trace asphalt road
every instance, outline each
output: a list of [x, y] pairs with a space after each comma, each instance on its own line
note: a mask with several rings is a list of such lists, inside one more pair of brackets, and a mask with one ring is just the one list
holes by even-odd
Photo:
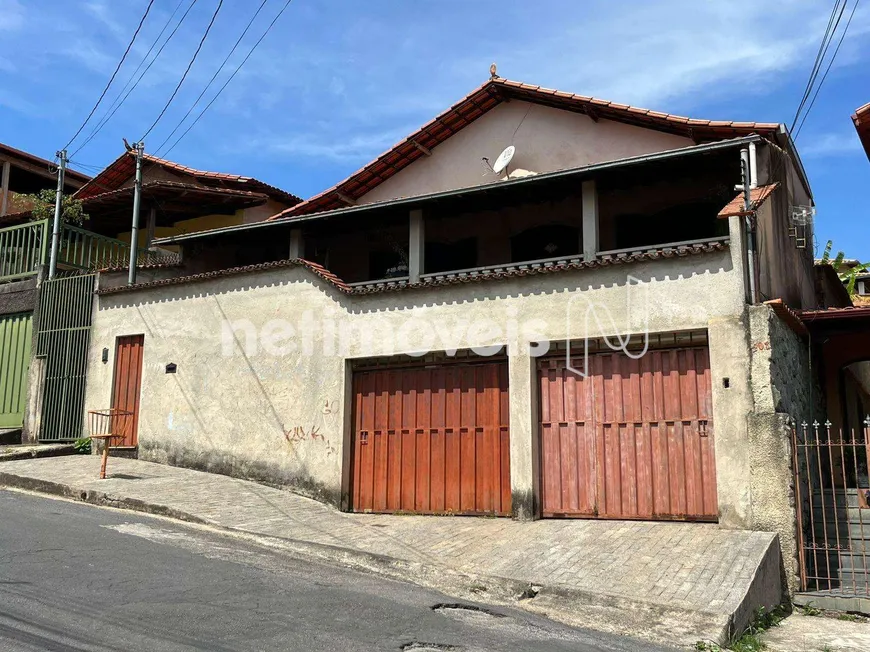
[[0, 651], [207, 651], [288, 650], [352, 652], [380, 650], [428, 652], [433, 651], [621, 651], [656, 652], [663, 648], [630, 639], [570, 628], [519, 610], [473, 605], [490, 611], [435, 607], [458, 602], [437, 592], [359, 572], [305, 561], [231, 537], [163, 519], [0, 490]]

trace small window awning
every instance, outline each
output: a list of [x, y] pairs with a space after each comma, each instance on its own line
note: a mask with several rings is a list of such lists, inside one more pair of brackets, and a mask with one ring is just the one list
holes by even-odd
[[[750, 191], [750, 213], [758, 210], [777, 188], [779, 184], [777, 183], [757, 187]], [[726, 205], [718, 214], [718, 218], [725, 219], [734, 216], [746, 216], [744, 195], [741, 191], [737, 196]]]

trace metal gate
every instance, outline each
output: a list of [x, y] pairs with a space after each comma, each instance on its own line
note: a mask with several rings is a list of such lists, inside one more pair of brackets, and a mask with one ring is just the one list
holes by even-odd
[[795, 498], [797, 506], [798, 531], [801, 538], [799, 558], [802, 591], [851, 596], [870, 596], [870, 479], [868, 475], [868, 459], [870, 455], [870, 416], [860, 429], [844, 431], [840, 428], [834, 428], [830, 422], [805, 424], [793, 429], [793, 465], [795, 477]]
[[0, 428], [18, 428], [22, 426], [27, 390], [27, 381], [30, 362], [32, 333], [32, 313], [0, 316]]
[[45, 375], [41, 424], [39, 439], [43, 441], [70, 441], [82, 436], [89, 338], [91, 325], [93, 296], [96, 274], [75, 274], [46, 281], [40, 287], [40, 310], [38, 322], [37, 355], [45, 357]]
[[356, 511], [509, 515], [511, 510], [507, 364], [503, 363], [473, 364], [456, 363], [424, 368], [382, 369], [354, 373], [354, 411], [352, 477], [352, 507]]
[[[637, 360], [622, 353], [591, 354], [588, 376], [579, 376], [566, 367], [564, 357], [539, 361], [542, 498], [543, 515], [593, 518], [715, 521], [718, 515], [709, 357], [706, 346], [649, 351]], [[582, 358], [571, 362], [581, 369]]]

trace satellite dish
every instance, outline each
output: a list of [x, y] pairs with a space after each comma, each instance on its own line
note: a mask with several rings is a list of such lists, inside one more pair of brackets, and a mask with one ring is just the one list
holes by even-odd
[[515, 147], [511, 145], [504, 149], [497, 159], [493, 167], [493, 171], [497, 174], [502, 173], [511, 161], [515, 153]]

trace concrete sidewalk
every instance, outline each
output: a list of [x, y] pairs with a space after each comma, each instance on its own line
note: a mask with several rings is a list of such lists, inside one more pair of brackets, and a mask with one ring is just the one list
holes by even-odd
[[98, 481], [99, 458], [92, 456], [64, 457], [0, 462], [0, 485], [47, 492], [89, 502], [155, 513], [242, 533], [302, 555], [324, 558], [481, 601], [514, 603], [572, 624], [632, 635], [688, 647], [700, 640], [722, 642], [733, 628], [745, 625], [757, 607], [779, 597], [780, 565], [778, 545], [772, 533], [721, 530], [716, 525], [582, 520], [545, 520], [523, 523], [507, 519], [347, 514], [293, 493], [233, 478], [135, 460], [111, 458], [108, 480]]

